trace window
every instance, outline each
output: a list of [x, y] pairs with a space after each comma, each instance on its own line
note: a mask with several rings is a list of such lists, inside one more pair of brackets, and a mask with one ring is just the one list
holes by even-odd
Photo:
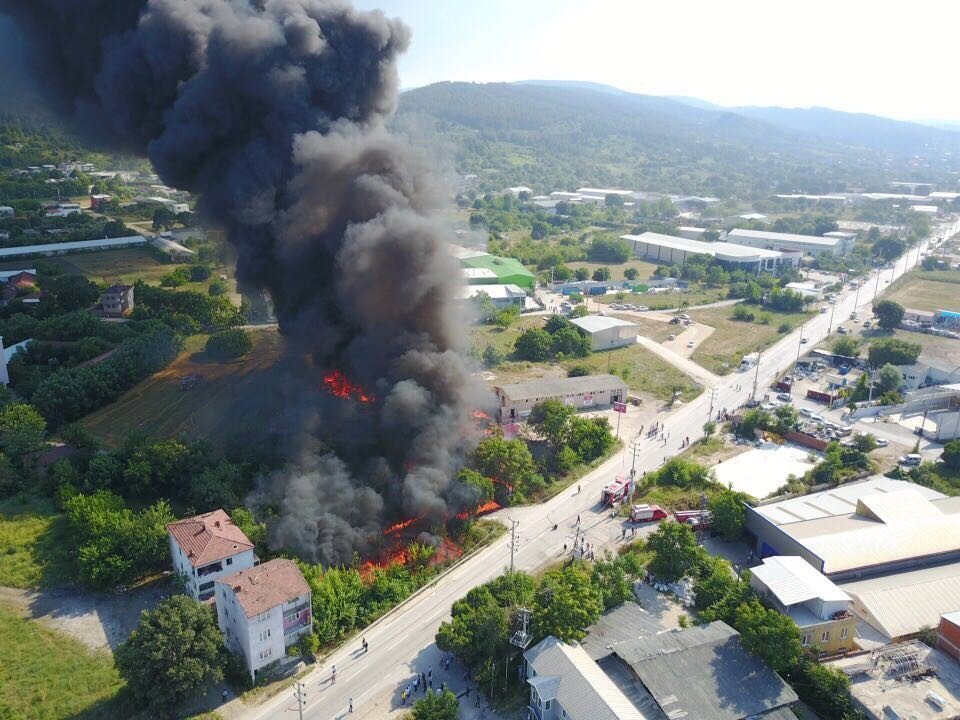
[[272, 656], [272, 648], [268, 648], [259, 652], [259, 659], [262, 660], [266, 659]]
[[259, 641], [263, 642], [271, 636], [271, 632], [269, 628], [264, 630], [259, 633]]
[[227, 558], [226, 560], [226, 564], [228, 565], [232, 565], [232, 558]]
[[810, 635], [805, 633], [802, 637], [802, 645], [805, 646], [809, 646], [810, 642]]
[[830, 639], [830, 631], [823, 631], [823, 632], [821, 636], [821, 642], [828, 642]]
[[841, 629], [840, 634], [840, 639], [844, 639], [848, 637], [848, 628], [845, 627]]
[[546, 710], [550, 710], [551, 708], [551, 700], [547, 700], [544, 705], [544, 709]]

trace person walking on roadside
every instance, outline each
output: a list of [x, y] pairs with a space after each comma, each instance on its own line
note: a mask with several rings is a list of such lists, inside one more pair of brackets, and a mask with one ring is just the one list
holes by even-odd
[[353, 700], [351, 696], [348, 701], [348, 711], [349, 713], [353, 713]]
[[331, 669], [331, 684], [335, 684], [336, 680], [336, 665], [334, 664]]

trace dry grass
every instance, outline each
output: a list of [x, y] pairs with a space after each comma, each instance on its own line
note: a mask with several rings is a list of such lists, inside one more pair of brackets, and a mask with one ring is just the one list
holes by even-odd
[[[171, 365], [138, 384], [113, 403], [85, 418], [82, 422], [92, 433], [110, 445], [118, 445], [130, 431], [139, 430], [156, 437], [171, 437], [184, 432], [197, 439], [204, 438], [219, 446], [239, 423], [250, 422], [262, 424], [266, 418], [251, 416], [254, 410], [244, 402], [261, 399], [270, 384], [268, 380], [281, 354], [283, 340], [275, 330], [264, 329], [250, 332], [255, 346], [245, 357], [225, 362], [211, 361], [202, 350], [207, 336], [195, 336], [189, 339], [187, 348]], [[180, 379], [191, 373], [202, 375], [201, 382], [188, 391], [180, 390]]]
[[617, 264], [594, 262], [571, 262], [566, 265], [572, 270], [583, 268], [587, 270], [590, 274], [591, 278], [594, 271], [601, 267], [607, 267], [611, 273], [611, 280], [616, 281], [622, 281], [626, 279], [624, 273], [627, 269], [632, 268], [636, 269], [638, 273], [636, 280], [631, 282], [642, 283], [651, 276], [656, 269], [657, 265], [647, 262], [635, 259], [623, 263]]
[[895, 301], [907, 308], [927, 311], [944, 310], [960, 310], [960, 271], [912, 271], [895, 281], [883, 298]]
[[[795, 328], [815, 314], [811, 312], [803, 313], [770, 313], [771, 319], [767, 325], [737, 321], [732, 319], [734, 307], [721, 307], [695, 311], [690, 313], [692, 320], [715, 328], [714, 333], [696, 348], [692, 356], [693, 360], [705, 368], [717, 374], [723, 375], [733, 371], [745, 355], [766, 349], [776, 343], [783, 335], [777, 330], [782, 323], [786, 323]], [[759, 314], [765, 312], [759, 309], [755, 311]]]

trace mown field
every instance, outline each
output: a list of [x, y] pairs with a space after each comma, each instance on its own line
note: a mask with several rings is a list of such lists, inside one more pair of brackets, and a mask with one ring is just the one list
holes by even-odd
[[893, 300], [908, 308], [927, 311], [944, 310], [960, 311], [960, 271], [949, 270], [939, 271], [912, 271], [897, 280], [884, 296], [885, 299]]
[[15, 720], [59, 720], [69, 718], [107, 718], [130, 717], [130, 708], [119, 708], [116, 695], [125, 685], [113, 665], [112, 657], [106, 651], [92, 652], [77, 640], [47, 628], [37, 622], [21, 616], [17, 611], [0, 603], [0, 646], [3, 650], [3, 660], [0, 664], [0, 718]]
[[[268, 380], [281, 354], [283, 340], [275, 329], [249, 331], [254, 343], [253, 350], [243, 357], [229, 361], [214, 361], [208, 358], [203, 350], [207, 337], [203, 335], [191, 337], [184, 352], [169, 366], [138, 384], [111, 404], [83, 419], [83, 426], [108, 445], [118, 445], [130, 431], [138, 430], [155, 437], [172, 437], [184, 432], [194, 439], [206, 439], [219, 446], [242, 423], [261, 424], [265, 419], [252, 414], [251, 406], [245, 404], [262, 398], [270, 384]], [[197, 374], [203, 377], [191, 390], [181, 390], [180, 380], [189, 374]]]
[[[740, 322], [732, 319], [734, 307], [729, 306], [694, 311], [689, 314], [694, 321], [716, 328], [714, 333], [696, 348], [691, 358], [706, 369], [721, 375], [731, 372], [737, 367], [744, 355], [766, 349], [776, 343], [783, 335], [779, 330], [781, 324], [787, 323], [791, 328], [795, 328], [815, 314], [811, 312], [791, 313], [781, 313], [771, 312], [769, 324], [760, 324], [756, 322]], [[757, 309], [758, 315], [765, 312]]]

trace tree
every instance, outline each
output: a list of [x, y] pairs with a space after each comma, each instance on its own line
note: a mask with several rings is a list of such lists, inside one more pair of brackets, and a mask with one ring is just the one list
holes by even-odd
[[742, 643], [745, 649], [761, 658], [776, 672], [784, 673], [795, 666], [802, 659], [803, 651], [800, 639], [800, 632], [795, 622], [789, 616], [763, 606], [759, 600], [754, 598], [742, 604], [736, 609], [734, 626], [740, 634]]
[[591, 278], [595, 281], [599, 281], [601, 282], [609, 280], [611, 276], [610, 269], [604, 266], [601, 266], [594, 270]]
[[475, 501], [478, 505], [490, 500], [494, 497], [495, 489], [494, 484], [491, 480], [475, 470], [468, 468], [462, 468], [455, 477], [455, 481], [472, 490], [473, 492]]
[[898, 327], [902, 322], [905, 310], [903, 306], [891, 300], [882, 300], [873, 304], [873, 311], [879, 325], [883, 328], [888, 330], [892, 330]]
[[639, 275], [639, 271], [634, 267], [630, 267], [625, 269], [623, 274], [626, 279], [631, 281], [636, 280]]
[[548, 225], [541, 221], [533, 221], [531, 228], [531, 238], [534, 240], [539, 240], [544, 238], [548, 235], [549, 229]]
[[218, 278], [211, 281], [208, 287], [208, 295], [215, 297], [223, 295], [227, 292], [228, 288], [226, 282]]
[[960, 439], [952, 440], [945, 444], [940, 459], [948, 469], [954, 472], [960, 472]]
[[223, 360], [237, 358], [249, 352], [253, 348], [253, 343], [249, 333], [239, 328], [232, 328], [214, 333], [209, 338], [206, 344], [206, 351], [212, 358]]
[[611, 431], [609, 421], [603, 417], [593, 418], [575, 417], [570, 419], [570, 435], [568, 443], [571, 450], [583, 461], [588, 462], [600, 457], [615, 444], [615, 439]]
[[619, 605], [633, 597], [633, 588], [623, 564], [619, 559], [614, 559], [608, 552], [605, 558], [593, 562], [592, 576], [591, 580], [594, 586], [600, 590], [604, 609], [608, 610]]
[[718, 425], [713, 421], [707, 421], [702, 428], [704, 433], [707, 438], [711, 437], [716, 431]]
[[459, 706], [459, 702], [456, 695], [450, 689], [440, 693], [428, 692], [426, 696], [416, 702], [411, 713], [414, 720], [456, 720]]
[[152, 610], [142, 612], [138, 624], [128, 639], [117, 648], [114, 659], [117, 669], [135, 696], [148, 707], [165, 713], [170, 711], [210, 683], [222, 681], [224, 658], [223, 636], [218, 628], [212, 607], [202, 605], [188, 596], [175, 595], [162, 601]]
[[654, 553], [654, 558], [650, 564], [650, 570], [658, 578], [671, 583], [687, 574], [693, 567], [700, 554], [695, 535], [690, 527], [683, 523], [667, 521], [661, 523], [655, 532], [649, 536], [646, 548]]
[[[505, 484], [510, 488], [526, 489], [542, 485], [543, 480], [538, 473], [536, 464], [528, 447], [522, 440], [506, 440], [500, 435], [493, 435], [486, 438], [478, 444], [473, 453], [473, 459], [477, 470], [483, 475]], [[505, 486], [498, 483], [498, 492]]]
[[589, 279], [590, 275], [589, 271], [585, 268], [580, 268], [574, 269], [574, 276], [577, 281], [585, 281]]
[[875, 367], [879, 367], [888, 363], [895, 365], [909, 365], [915, 363], [921, 351], [920, 344], [899, 339], [900, 338], [882, 338], [871, 343], [868, 352], [868, 358], [871, 365]]
[[467, 595], [453, 604], [451, 611], [451, 621], [442, 623], [436, 637], [438, 647], [447, 652], [454, 652], [467, 666], [476, 667], [486, 660], [495, 657], [508, 641], [510, 629], [508, 613], [497, 601], [487, 584], [470, 590]]
[[597, 262], [622, 263], [626, 262], [630, 258], [631, 252], [631, 246], [627, 241], [617, 237], [595, 237], [592, 242], [587, 253], [590, 260]]
[[211, 274], [210, 269], [206, 266], [201, 264], [195, 264], [190, 267], [190, 277], [191, 281], [197, 282], [205, 280], [209, 278]]
[[832, 348], [834, 353], [847, 357], [856, 357], [859, 353], [859, 341], [853, 337], [847, 336], [840, 336], [833, 341]]
[[545, 636], [552, 635], [565, 642], [578, 641], [584, 638], [586, 628], [598, 620], [604, 608], [601, 592], [591, 581], [591, 577], [585, 566], [574, 564], [565, 567], [548, 571], [542, 580], [534, 613], [534, 621], [537, 634]]
[[712, 265], [707, 270], [705, 278], [708, 285], [715, 287], [729, 283], [730, 278], [729, 273], [720, 266], [718, 265]]
[[571, 421], [575, 414], [575, 410], [570, 406], [556, 399], [548, 399], [534, 405], [528, 418], [529, 424], [536, 429], [539, 435], [546, 439], [555, 451], [567, 443], [570, 437]]
[[516, 355], [519, 359], [537, 362], [546, 360], [550, 357], [553, 339], [549, 333], [542, 328], [531, 328], [521, 333], [514, 345]]
[[11, 403], [0, 408], [0, 450], [9, 458], [22, 467], [28, 460], [28, 456], [38, 452], [44, 448], [46, 433], [46, 421], [33, 406], [21, 403]]
[[562, 355], [565, 357], [585, 357], [591, 353], [591, 342], [589, 338], [583, 334], [574, 326], [569, 325], [562, 328], [552, 335], [551, 346], [551, 350], [554, 355]]
[[505, 359], [505, 355], [492, 344], [488, 344], [484, 349], [482, 355], [482, 359], [486, 367], [493, 368], [498, 366], [503, 363]]
[[514, 321], [520, 317], [520, 309], [514, 304], [495, 313], [494, 318], [494, 324], [501, 328], [507, 329]]
[[716, 493], [710, 498], [709, 506], [712, 516], [711, 520], [712, 528], [727, 540], [738, 540], [743, 534], [746, 514], [744, 506], [746, 495], [729, 489], [723, 489]]
[[152, 226], [155, 231], [164, 230], [169, 230], [176, 223], [176, 218], [172, 211], [162, 205], [154, 211], [152, 222]]
[[896, 392], [903, 386], [904, 380], [902, 372], [894, 364], [887, 363], [874, 375], [875, 389], [875, 393], [882, 395], [891, 392]]

